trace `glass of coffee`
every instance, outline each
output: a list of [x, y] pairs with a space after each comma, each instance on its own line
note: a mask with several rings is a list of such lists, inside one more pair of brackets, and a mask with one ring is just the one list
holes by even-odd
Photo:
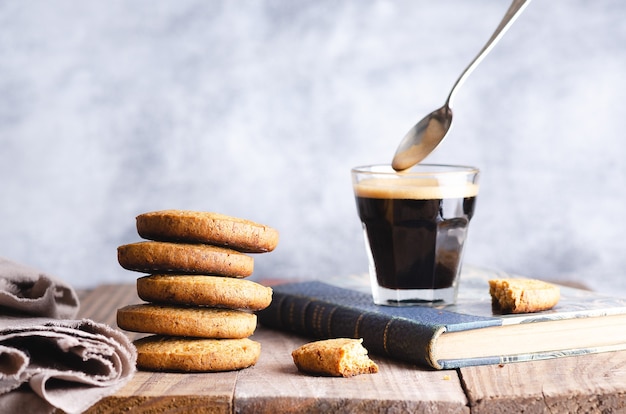
[[362, 223], [368, 258], [373, 297], [376, 304], [396, 306], [415, 305], [440, 305], [453, 304], [456, 300], [464, 245], [467, 235], [469, 223], [473, 215], [478, 188], [479, 169], [464, 166], [419, 164], [409, 169], [397, 173], [390, 165], [375, 165], [352, 168], [352, 178], [358, 213]]

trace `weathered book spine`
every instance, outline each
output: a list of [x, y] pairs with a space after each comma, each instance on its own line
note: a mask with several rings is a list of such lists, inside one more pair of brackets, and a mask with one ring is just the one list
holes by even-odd
[[373, 354], [382, 355], [412, 363], [439, 368], [437, 362], [432, 360], [432, 349], [433, 339], [437, 334], [436, 328], [418, 322], [374, 312], [369, 312], [347, 306], [299, 295], [275, 291], [272, 302], [269, 307], [257, 313], [260, 323], [268, 327], [291, 332], [317, 339], [340, 338], [363, 338], [363, 345]]

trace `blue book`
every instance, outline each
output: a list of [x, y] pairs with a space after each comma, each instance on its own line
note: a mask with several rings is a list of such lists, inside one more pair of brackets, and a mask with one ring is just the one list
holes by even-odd
[[626, 299], [611, 297], [580, 289], [561, 286], [561, 299], [551, 310], [528, 314], [504, 315], [493, 309], [487, 280], [494, 278], [510, 278], [512, 275], [471, 268], [463, 273], [459, 290], [459, 299], [455, 305], [443, 307], [413, 306], [409, 307], [392, 307], [375, 305], [365, 283], [349, 283], [335, 280], [333, 284], [316, 281], [283, 284], [274, 286], [273, 300], [269, 307], [257, 313], [260, 323], [268, 327], [291, 332], [318, 339], [343, 337], [363, 339], [363, 345], [373, 354], [439, 369], [449, 369], [477, 365], [496, 364], [561, 357], [626, 349]]

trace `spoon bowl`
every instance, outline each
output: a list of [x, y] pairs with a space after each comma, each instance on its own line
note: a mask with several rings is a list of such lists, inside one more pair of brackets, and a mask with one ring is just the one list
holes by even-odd
[[426, 116], [408, 131], [400, 143], [392, 162], [392, 167], [397, 171], [405, 170], [418, 163], [425, 158], [436, 148], [446, 135], [452, 124], [452, 110], [447, 104]]
[[453, 115], [451, 107], [453, 98], [457, 89], [486, 55], [526, 7], [530, 0], [514, 0], [497, 28], [489, 40], [474, 59], [463, 72], [454, 84], [444, 105], [426, 116], [405, 134], [398, 147], [392, 161], [392, 167], [397, 171], [405, 170], [420, 162], [430, 154], [443, 140], [451, 127]]

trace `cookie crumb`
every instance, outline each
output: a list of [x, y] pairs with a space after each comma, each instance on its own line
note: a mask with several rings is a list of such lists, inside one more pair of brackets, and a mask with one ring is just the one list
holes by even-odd
[[300, 371], [311, 374], [320, 375], [350, 377], [361, 374], [378, 373], [378, 367], [376, 363], [369, 359], [368, 352], [362, 345], [362, 339], [336, 338], [308, 343], [293, 351], [292, 354], [293, 361]]

